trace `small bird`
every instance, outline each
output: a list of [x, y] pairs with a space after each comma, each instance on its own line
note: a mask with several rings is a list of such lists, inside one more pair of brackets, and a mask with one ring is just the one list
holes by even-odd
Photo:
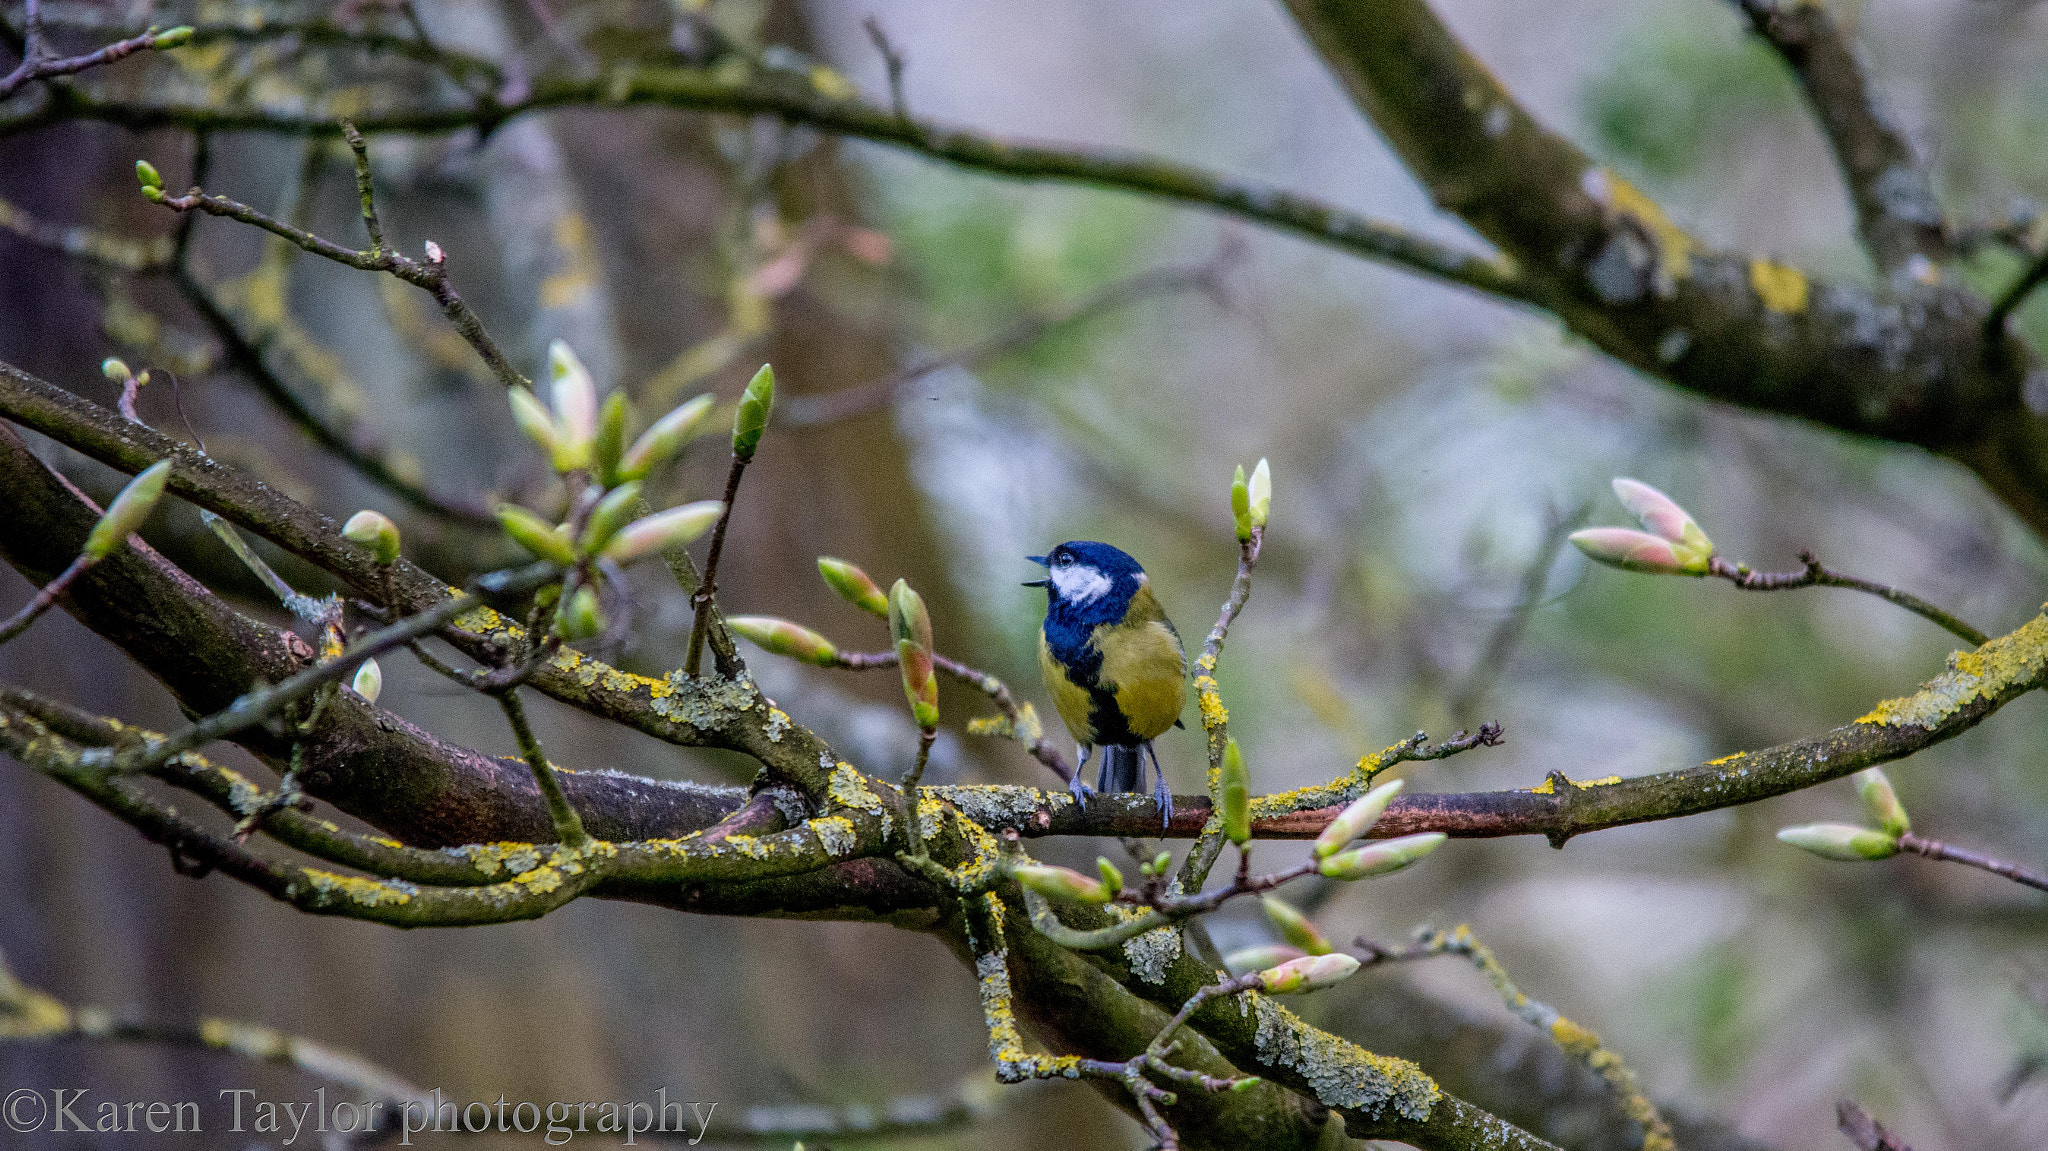
[[1102, 749], [1097, 786], [1106, 793], [1144, 792], [1144, 755], [1150, 755], [1155, 772], [1154, 795], [1170, 824], [1173, 797], [1150, 741], [1177, 725], [1186, 697], [1186, 657], [1179, 635], [1161, 607], [1141, 566], [1125, 552], [1101, 542], [1069, 541], [1043, 556], [1025, 557], [1048, 568], [1048, 577], [1023, 584], [1048, 589], [1048, 608], [1040, 636], [1040, 662], [1045, 685], [1077, 746], [1078, 765], [1070, 786], [1078, 800], [1090, 793], [1081, 773], [1095, 747]]

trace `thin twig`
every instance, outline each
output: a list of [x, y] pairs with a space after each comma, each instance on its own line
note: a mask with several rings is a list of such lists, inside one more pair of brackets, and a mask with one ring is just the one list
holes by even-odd
[[1897, 835], [1896, 840], [1899, 849], [1922, 855], [1928, 858], [1955, 862], [2001, 876], [2038, 890], [2048, 891], [2048, 876], [2016, 865], [2003, 862], [1971, 850], [1953, 846], [1941, 841], [1909, 833]]
[[[249, 224], [284, 239], [307, 252], [359, 270], [388, 273], [431, 294], [459, 333], [469, 342], [505, 387], [529, 386], [529, 381], [513, 367], [476, 315], [452, 285], [446, 269], [446, 258], [438, 244], [428, 241], [425, 260], [416, 260], [388, 249], [367, 251], [350, 248], [279, 220], [247, 204], [196, 189], [178, 197], [157, 191], [152, 200], [180, 214], [196, 211]], [[359, 177], [366, 167], [366, 156], [357, 154]]]
[[9, 642], [28, 628], [37, 618], [48, 610], [72, 583], [90, 567], [95, 560], [81, 553], [59, 574], [40, 589], [22, 609], [0, 626], [0, 645]]
[[732, 456], [723, 496], [723, 508], [714, 528], [703, 572], [692, 598], [695, 610], [684, 669], [686, 675], [695, 679], [701, 675], [702, 657], [711, 618], [716, 587], [716, 575], [741, 479], [751, 457], [735, 452]]
[[[99, 753], [118, 772], [149, 771], [189, 750], [263, 722], [296, 701], [354, 671], [364, 661], [428, 635], [482, 604], [473, 592], [466, 592], [367, 635], [339, 655], [300, 672], [277, 684], [244, 694], [227, 708], [199, 720], [183, 730], [115, 756]], [[498, 596], [516, 595], [535, 589], [561, 576], [560, 568], [541, 562], [519, 570], [488, 573], [472, 582], [472, 588]]]
[[1873, 1119], [1851, 1100], [1840, 1100], [1837, 1105], [1838, 1129], [1861, 1151], [1913, 1151], [1909, 1146]]
[[529, 723], [515, 686], [495, 693], [509, 724], [512, 728], [522, 756], [530, 768], [548, 807], [551, 822], [559, 842], [569, 847], [581, 847], [592, 841], [579, 816], [563, 792], [555, 773]]
[[[1028, 717], [1004, 681], [993, 675], [936, 652], [931, 655], [935, 667], [983, 692], [997, 709], [1006, 729], [995, 732], [1016, 739], [1028, 753], [1066, 782], [1072, 779], [1075, 770], [1065, 762], [1063, 754], [1045, 737], [1034, 710]], [[899, 667], [898, 653], [888, 651], [867, 653], [840, 652], [835, 657], [836, 666], [852, 670], [864, 670]]]
[[[1228, 741], [1228, 711], [1221, 699], [1219, 686], [1215, 676], [1228, 631], [1250, 597], [1253, 573], [1262, 550], [1265, 527], [1252, 527], [1248, 538], [1239, 541], [1239, 563], [1232, 587], [1194, 665], [1194, 685], [1208, 752], [1207, 791], [1214, 802], [1218, 797], [1221, 769]], [[1177, 882], [1183, 891], [1199, 891], [1220, 852], [1221, 836], [1220, 824], [1205, 830], [1184, 858]]]
[[1994, 346], [2003, 338], [2008, 319], [2044, 281], [2048, 281], [2048, 252], [2044, 252], [2034, 258], [2024, 271], [1997, 299], [1986, 318], [1984, 328], [1986, 340]]
[[1483, 651], [1459, 686], [1452, 692], [1448, 709], [1454, 721], [1465, 721], [1488, 690], [1526, 631], [1535, 610], [1543, 604], [1549, 573], [1573, 528], [1584, 519], [1591, 505], [1583, 504], [1569, 513], [1557, 505], [1551, 508], [1544, 535], [1523, 573], [1514, 607], [1492, 634]]
[[1990, 640], [1988, 635], [1952, 614], [1919, 597], [1890, 586], [1835, 572], [1823, 567], [1811, 551], [1803, 551], [1799, 554], [1804, 567], [1800, 572], [1768, 573], [1751, 571], [1746, 565], [1731, 564], [1717, 555], [1710, 559], [1708, 574], [1727, 579], [1742, 590], [1771, 591], [1818, 586], [1846, 588], [1877, 596], [1927, 619], [1974, 646], [1981, 646]]
[[863, 28], [884, 60], [890, 97], [891, 109], [900, 120], [909, 121], [911, 118], [905, 97], [903, 81], [906, 61], [902, 52], [892, 43], [882, 26], [878, 17], [869, 14], [863, 21]]
[[45, 56], [42, 40], [42, 24], [38, 0], [28, 0], [24, 42], [24, 57], [17, 67], [0, 80], [0, 99], [4, 99], [32, 81], [74, 74], [115, 62], [141, 51], [156, 49], [160, 40], [177, 33], [169, 47], [188, 42], [189, 29], [160, 30], [152, 28], [142, 34], [110, 44], [86, 54], [60, 58]]

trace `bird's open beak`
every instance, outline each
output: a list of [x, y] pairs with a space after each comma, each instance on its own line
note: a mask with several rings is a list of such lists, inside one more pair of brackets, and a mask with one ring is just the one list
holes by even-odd
[[[1033, 581], [1025, 581], [1021, 586], [1042, 588], [1050, 587], [1050, 578]], [[1046, 556], [1027, 556], [1026, 559], [1042, 566], [1048, 566]]]

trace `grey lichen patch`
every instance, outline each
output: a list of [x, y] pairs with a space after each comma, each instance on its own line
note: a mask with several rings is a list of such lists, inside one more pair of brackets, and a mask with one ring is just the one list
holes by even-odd
[[867, 812], [877, 817], [885, 840], [889, 837], [893, 824], [889, 806], [869, 788], [862, 774], [851, 765], [842, 761], [832, 765], [826, 796], [832, 805]]
[[807, 824], [816, 836], [827, 854], [835, 858], [850, 854], [858, 844], [858, 837], [852, 821], [842, 816], [824, 816], [809, 820]]
[[764, 728], [764, 733], [769, 742], [779, 742], [782, 736], [792, 725], [791, 718], [779, 708], [771, 706], [769, 710], [769, 716]]
[[1302, 1075], [1319, 1101], [1330, 1107], [1354, 1111], [1376, 1118], [1391, 1113], [1418, 1122], [1425, 1121], [1442, 1093], [1432, 1079], [1408, 1061], [1372, 1054], [1341, 1038], [1311, 1026], [1267, 996], [1248, 991], [1257, 1019], [1254, 1042], [1261, 1060]]
[[1980, 700], [2003, 695], [2014, 688], [2039, 682], [2048, 663], [2048, 615], [2040, 615], [2010, 634], [1993, 639], [1975, 651], [1951, 653], [1946, 670], [1923, 685], [1914, 695], [1885, 701], [1857, 720], [1861, 723], [1933, 730], [1963, 707]]
[[734, 714], [750, 711], [762, 698], [751, 680], [743, 675], [737, 678], [716, 680], [692, 678], [677, 670], [660, 683], [666, 691], [650, 691], [650, 708], [658, 715], [672, 722], [684, 723], [701, 731], [714, 729]]
[[971, 820], [991, 828], [1022, 827], [1035, 821], [1042, 811], [1050, 817], [1076, 802], [1067, 792], [1048, 792], [1035, 788], [1013, 785], [935, 786], [931, 792], [953, 805]]
[[1165, 984], [1168, 968], [1181, 957], [1183, 950], [1179, 927], [1169, 926], [1149, 931], [1124, 943], [1124, 952], [1134, 974], [1146, 983], [1160, 985]]

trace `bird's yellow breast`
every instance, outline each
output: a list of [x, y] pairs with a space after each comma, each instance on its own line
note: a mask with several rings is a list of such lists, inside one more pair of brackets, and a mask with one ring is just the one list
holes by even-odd
[[1123, 623], [1098, 626], [1092, 643], [1103, 654], [1100, 688], [1112, 693], [1132, 733], [1145, 741], [1167, 732], [1179, 716], [1185, 701], [1185, 656], [1177, 635], [1162, 617], [1133, 622], [1128, 615]]
[[1092, 718], [1094, 698], [1087, 688], [1074, 682], [1055, 655], [1041, 630], [1039, 648], [1042, 676], [1048, 691], [1052, 696], [1055, 707], [1072, 736], [1079, 744], [1092, 745], [1096, 742]]

